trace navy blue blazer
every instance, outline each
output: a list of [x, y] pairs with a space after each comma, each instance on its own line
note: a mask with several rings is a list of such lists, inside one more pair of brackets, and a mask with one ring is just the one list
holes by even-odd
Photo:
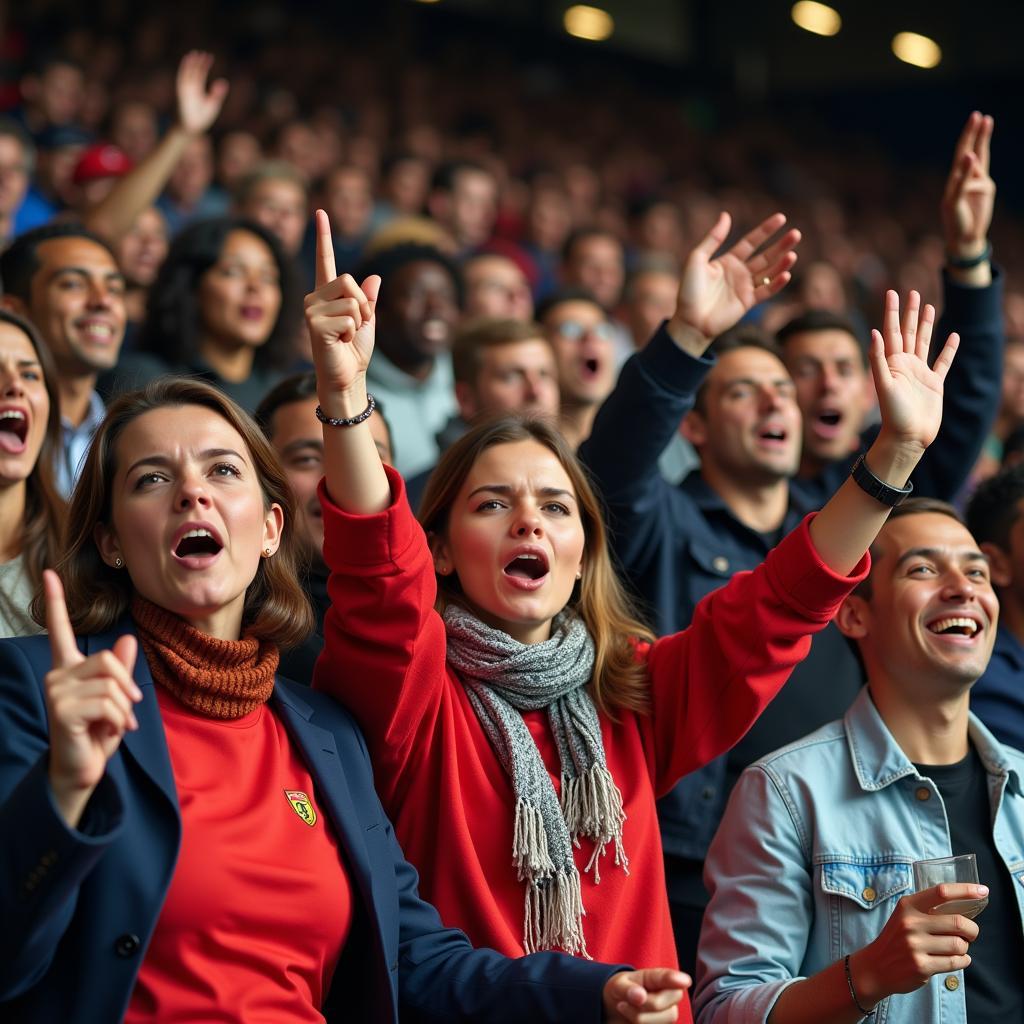
[[[140, 729], [126, 734], [76, 829], [68, 829], [53, 803], [47, 776], [48, 729], [41, 681], [52, 663], [47, 637], [0, 640], [0, 1018], [7, 1024], [110, 1024], [123, 1017], [174, 870], [182, 830], [176, 791], [152, 675], [140, 652], [134, 675], [144, 697], [135, 710]], [[315, 779], [320, 805], [336, 829], [353, 891], [354, 922], [323, 1010], [328, 1021], [398, 1021], [440, 1021], [602, 1020], [602, 986], [618, 968], [551, 953], [510, 960], [491, 950], [474, 950], [461, 931], [444, 927], [435, 909], [418, 897], [416, 870], [405, 860], [375, 792], [367, 747], [355, 723], [333, 699], [278, 677], [271, 701]], [[86, 656], [110, 647], [118, 634], [133, 629], [127, 620], [122, 629], [78, 641]]]

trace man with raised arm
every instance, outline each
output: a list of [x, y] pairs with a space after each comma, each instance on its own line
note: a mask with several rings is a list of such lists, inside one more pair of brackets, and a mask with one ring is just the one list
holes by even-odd
[[[990, 659], [999, 610], [986, 557], [950, 505], [931, 499], [913, 499], [894, 510], [872, 547], [872, 571], [840, 608], [836, 623], [858, 646], [869, 682], [843, 718], [758, 761], [742, 774], [706, 860], [706, 879], [711, 895], [701, 936], [694, 1007], [699, 1024], [770, 1022], [774, 1024], [853, 1024], [863, 1018], [894, 1024], [1024, 1021], [1024, 990], [1019, 979], [1024, 956], [1024, 755], [1001, 745], [968, 710], [969, 692]], [[980, 884], [944, 884], [914, 893], [913, 861], [974, 853]], [[969, 919], [988, 898], [979, 921]]]
[[[808, 511], [820, 506], [851, 471], [849, 449], [812, 480], [795, 480], [801, 457], [800, 397], [783, 361], [791, 356], [746, 335], [730, 342], [715, 363], [692, 358], [680, 343], [679, 311], [622, 370], [617, 386], [598, 413], [580, 455], [593, 472], [606, 502], [615, 551], [634, 589], [650, 609], [657, 632], [685, 628], [698, 601], [738, 572], [758, 566], [776, 541]], [[754, 760], [841, 715], [858, 693], [863, 677], [845, 641], [832, 626], [816, 636], [809, 655], [747, 735], [727, 754], [687, 777], [659, 804], [668, 886], [682, 965], [692, 968], [706, 894], [702, 881], [703, 859], [739, 773]], [[950, 377], [941, 434], [915, 474], [930, 496], [950, 499], [966, 477], [978, 448], [954, 441], [947, 446], [947, 437], [973, 429], [980, 447], [988, 428], [987, 415], [995, 406], [1001, 355], [997, 285], [963, 288], [954, 302], [952, 278], [947, 277], [947, 310], [936, 336], [958, 327], [949, 314], [961, 315], [966, 371], [958, 364]], [[987, 172], [991, 121], [973, 114], [960, 140], [942, 209], [948, 244], [988, 233], [993, 187]], [[676, 486], [664, 481], [657, 460], [682, 423], [682, 432], [698, 450], [702, 467]], [[694, 253], [684, 270], [679, 296], [680, 309], [705, 284]], [[904, 314], [917, 322], [921, 299], [912, 291]], [[889, 293], [886, 318], [894, 316], [895, 294]], [[922, 322], [931, 325], [935, 312], [925, 306]], [[988, 264], [978, 263], [971, 273], [986, 274]], [[863, 439], [853, 430], [848, 447]]]

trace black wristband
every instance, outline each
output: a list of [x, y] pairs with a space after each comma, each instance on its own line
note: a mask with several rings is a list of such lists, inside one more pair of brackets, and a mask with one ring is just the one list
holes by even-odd
[[861, 453], [851, 469], [851, 476], [858, 486], [870, 496], [884, 505], [894, 508], [907, 498], [913, 492], [913, 485], [910, 481], [905, 488], [894, 487], [877, 477], [866, 464], [865, 455]]
[[354, 417], [346, 418], [335, 418], [326, 416], [318, 403], [315, 412], [316, 418], [325, 425], [333, 427], [346, 427], [356, 425], [368, 419], [376, 408], [376, 403], [373, 394], [367, 393], [368, 404], [365, 410]]
[[991, 259], [992, 253], [991, 243], [987, 241], [983, 250], [979, 255], [973, 257], [961, 258], [955, 257], [947, 251], [946, 256], [946, 263], [951, 268], [961, 270], [972, 269]]
[[845, 975], [848, 985], [851, 998], [853, 1003], [856, 1008], [863, 1016], [870, 1017], [875, 1015], [875, 1009], [868, 1010], [861, 1005], [857, 996], [853, 983], [849, 964], [851, 955], [847, 954], [844, 959], [844, 965]]

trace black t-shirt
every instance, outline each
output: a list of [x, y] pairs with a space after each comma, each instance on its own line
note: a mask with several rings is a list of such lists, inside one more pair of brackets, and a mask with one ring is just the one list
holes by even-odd
[[979, 937], [970, 947], [972, 962], [964, 973], [968, 1024], [1024, 1024], [1024, 932], [1015, 892], [1015, 883], [998, 853], [994, 843], [989, 778], [973, 745], [967, 757], [959, 763], [939, 766], [915, 765], [920, 774], [931, 779], [940, 791], [949, 823], [952, 854], [975, 853], [980, 883], [989, 886], [989, 905], [978, 917]]

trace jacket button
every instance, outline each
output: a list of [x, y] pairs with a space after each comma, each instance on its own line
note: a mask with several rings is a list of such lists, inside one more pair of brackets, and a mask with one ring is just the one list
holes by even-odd
[[953, 975], [948, 975], [944, 981], [944, 985], [947, 990], [951, 992], [958, 990], [960, 983], [958, 978]]
[[723, 556], [716, 556], [712, 561], [712, 566], [716, 572], [725, 573], [729, 568], [729, 562], [727, 558]]
[[876, 898], [877, 893], [872, 887], [868, 886], [863, 889], [862, 894], [863, 899], [867, 902], [873, 902]]
[[701, 792], [702, 799], [706, 801], [710, 801], [716, 796], [716, 791], [714, 787], [710, 786], [705, 786]]
[[139, 950], [141, 943], [137, 935], [130, 933], [126, 933], [117, 938], [115, 942], [115, 951], [118, 956], [122, 958], [128, 958], [132, 956]]
[[914, 792], [918, 801], [926, 801], [930, 799], [931, 793], [929, 789], [925, 787], [920, 787]]

